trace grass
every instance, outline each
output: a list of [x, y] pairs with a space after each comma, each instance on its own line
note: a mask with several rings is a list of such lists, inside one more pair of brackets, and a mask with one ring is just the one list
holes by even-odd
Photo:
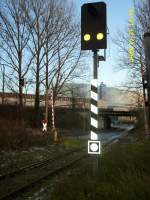
[[[83, 140], [74, 139], [64, 139], [64, 143], [62, 144], [53, 144], [52, 138], [48, 135], [43, 136], [37, 135], [29, 135], [25, 136], [20, 134], [16, 134], [12, 135], [2, 135], [0, 138], [1, 139], [0, 143], [0, 147], [4, 147], [0, 149], [0, 173], [4, 174], [8, 172], [8, 171], [12, 171], [25, 165], [27, 165], [31, 164], [35, 162], [41, 161], [48, 158], [54, 157], [62, 153], [62, 154], [71, 150], [71, 149], [75, 149], [82, 148], [87, 143]], [[5, 143], [4, 141], [5, 138]]]
[[86, 147], [87, 143], [87, 140], [81, 139], [67, 139], [67, 137], [64, 141], [64, 146], [67, 148], [81, 148]]
[[19, 123], [19, 121], [13, 121], [1, 120], [0, 123], [0, 173], [5, 173], [8, 171], [12, 171], [25, 165], [28, 165], [34, 162], [42, 161], [44, 159], [55, 156], [56, 155], [70, 150], [71, 149], [78, 148], [82, 147], [84, 142], [78, 140], [68, 139], [64, 139], [64, 143], [62, 144], [54, 144], [53, 137], [53, 135], [49, 133], [49, 134], [40, 135], [28, 133]]
[[86, 162], [81, 166], [80, 174], [67, 177], [63, 177], [63, 179], [56, 185], [54, 190], [52, 199], [59, 200], [66, 200], [64, 199], [73, 200], [109, 200], [107, 199], [116, 200], [145, 200], [150, 199], [150, 192], [149, 188], [150, 184], [150, 141], [145, 141], [132, 144], [117, 144], [113, 145], [105, 151], [99, 161], [99, 168], [97, 174], [93, 174], [93, 157], [88, 158]]

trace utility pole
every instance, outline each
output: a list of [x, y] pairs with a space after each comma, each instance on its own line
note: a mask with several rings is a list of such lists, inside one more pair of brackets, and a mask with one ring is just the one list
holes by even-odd
[[49, 99], [49, 90], [46, 85], [46, 89], [45, 102], [45, 120], [48, 124], [48, 113]]
[[6, 66], [2, 65], [2, 104], [4, 104], [5, 92], [5, 67]]
[[[148, 8], [150, 12], [150, 0], [147, 0], [148, 1]], [[149, 22], [150, 22], [150, 18], [149, 18]], [[149, 16], [150, 17], [150, 16]], [[150, 25], [150, 24], [149, 24]]]
[[148, 119], [148, 127], [150, 131], [150, 32], [148, 32], [144, 34], [144, 48], [145, 52], [146, 64], [146, 81], [145, 92], [147, 97], [144, 97], [148, 100], [145, 103]]
[[[150, 13], [150, 0], [147, 0], [148, 8], [148, 13]], [[148, 30], [150, 33], [150, 14], [149, 17], [149, 23]]]
[[144, 106], [144, 120], [145, 134], [148, 135], [148, 128], [149, 130], [148, 121], [148, 103], [147, 90], [146, 92], [147, 88], [147, 79], [144, 69], [143, 71], [144, 68], [142, 62], [141, 64], [141, 71], [142, 77], [143, 91], [144, 103], [143, 108]]

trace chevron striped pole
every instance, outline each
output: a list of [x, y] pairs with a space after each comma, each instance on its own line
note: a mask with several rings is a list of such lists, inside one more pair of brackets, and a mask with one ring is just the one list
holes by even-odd
[[98, 105], [97, 107], [98, 101], [98, 90], [97, 88], [98, 84], [97, 83], [97, 79], [93, 79], [91, 82], [91, 140], [98, 140], [97, 130], [98, 128]]
[[[93, 71], [94, 69], [93, 78], [94, 78], [91, 82], [91, 110], [90, 108], [91, 115], [90, 126], [91, 124], [90, 139], [88, 142], [88, 153], [91, 154], [100, 154], [101, 152], [101, 144], [99, 140], [98, 139], [98, 79], [97, 81], [98, 73], [98, 55], [97, 50], [94, 50], [93, 53]], [[94, 165], [96, 166], [98, 166], [98, 164]], [[97, 161], [98, 163], [98, 158]], [[99, 167], [95, 167], [97, 168]]]

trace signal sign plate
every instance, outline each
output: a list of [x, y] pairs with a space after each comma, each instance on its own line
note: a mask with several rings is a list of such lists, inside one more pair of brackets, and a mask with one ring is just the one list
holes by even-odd
[[101, 152], [101, 142], [96, 140], [89, 140], [88, 143], [88, 154], [100, 154]]

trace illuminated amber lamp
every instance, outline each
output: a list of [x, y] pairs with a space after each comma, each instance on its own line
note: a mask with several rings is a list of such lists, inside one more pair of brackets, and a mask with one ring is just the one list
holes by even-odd
[[104, 34], [102, 33], [98, 33], [97, 36], [97, 40], [102, 40], [104, 38]]
[[90, 34], [85, 34], [84, 37], [84, 41], [89, 41], [91, 38]]

